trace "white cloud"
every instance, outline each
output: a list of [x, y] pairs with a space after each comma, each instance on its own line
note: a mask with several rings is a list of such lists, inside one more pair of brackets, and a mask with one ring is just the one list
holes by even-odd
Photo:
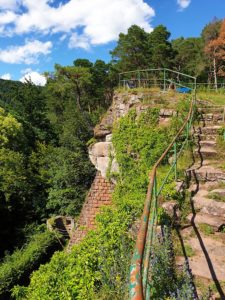
[[43, 42], [37, 40], [33, 40], [35, 41], [27, 41], [25, 45], [21, 46], [11, 46], [4, 50], [0, 49], [0, 61], [7, 63], [15, 64], [33, 64], [38, 63], [38, 59], [40, 55], [46, 55], [50, 53], [51, 51], [52, 45], [51, 41]]
[[47, 81], [45, 77], [46, 76], [44, 76], [39, 73], [35, 71], [31, 71], [27, 73], [21, 78], [20, 79], [21, 82], [31, 81], [32, 82], [36, 85], [44, 86], [45, 85]]
[[27, 69], [23, 69], [19, 72], [24, 75], [25, 74], [32, 72], [32, 69], [30, 68], [25, 68]]
[[181, 10], [185, 9], [186, 8], [190, 5], [191, 1], [192, 0], [177, 0], [177, 2]]
[[7, 73], [5, 75], [4, 73], [1, 77], [1, 79], [8, 80], [12, 79], [11, 78], [11, 74]]
[[142, 27], [147, 31], [153, 30], [150, 24], [151, 19], [155, 14], [154, 10], [143, 0], [75, 0], [71, 0], [64, 4], [61, 4], [57, 7], [53, 7], [48, 0], [41, 0], [37, 1], [31, 0], [21, 0], [23, 5], [27, 9], [21, 13], [18, 6], [18, 11], [12, 10], [10, 16], [5, 17], [4, 26], [4, 34], [20, 34], [34, 32], [40, 32], [44, 34], [60, 32], [70, 34], [69, 47], [81, 47], [87, 49], [91, 45], [103, 44], [117, 39], [119, 32], [126, 32], [131, 25], [136, 24]]
[[16, 19], [16, 15], [11, 11], [8, 11], [0, 13], [0, 25], [8, 24], [14, 22]]
[[90, 41], [88, 37], [89, 36], [82, 35], [78, 35], [75, 31], [71, 36], [69, 42], [69, 48], [82, 48], [86, 50], [90, 49]]
[[16, 9], [18, 5], [19, 5], [21, 1], [13, 0], [0, 0], [0, 8], [1, 10], [12, 9]]
[[63, 34], [59, 39], [61, 43], [62, 42], [67, 38], [67, 34]]

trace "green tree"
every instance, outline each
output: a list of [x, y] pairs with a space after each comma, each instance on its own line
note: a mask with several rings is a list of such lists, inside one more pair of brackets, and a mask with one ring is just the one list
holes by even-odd
[[22, 125], [24, 134], [23, 148], [23, 152], [29, 153], [35, 146], [36, 140], [50, 142], [55, 139], [55, 136], [51, 125], [49, 120], [47, 116], [47, 100], [43, 92], [43, 88], [35, 85], [29, 81], [25, 83], [17, 86], [11, 93], [12, 98], [5, 107]]
[[73, 63], [75, 67], [82, 67], [91, 69], [93, 67], [93, 63], [91, 62], [87, 59], [76, 59]]
[[128, 30], [127, 34], [120, 33], [118, 43], [114, 50], [111, 53], [113, 62], [117, 64], [117, 69], [121, 71], [121, 72], [140, 69], [146, 68], [149, 64], [148, 57], [149, 59], [148, 38], [148, 33], [145, 32], [145, 30], [136, 25], [132, 25]]
[[78, 151], [74, 152], [64, 147], [56, 148], [51, 155], [53, 159], [49, 158], [49, 178], [48, 182], [50, 186], [48, 193], [47, 208], [50, 212], [54, 214], [73, 215], [78, 215], [85, 199], [86, 192], [90, 186], [92, 179], [93, 179], [94, 169], [85, 153]]
[[82, 150], [76, 144], [76, 150], [71, 150], [66, 147], [54, 147], [50, 145], [39, 144], [37, 151], [32, 153], [30, 160], [30, 172], [32, 173], [33, 189], [33, 193], [32, 202], [36, 212], [43, 220], [50, 215], [66, 214], [73, 215], [77, 215], [80, 211], [87, 191], [93, 178], [94, 173], [94, 169], [89, 160], [86, 152]]
[[201, 38], [188, 38], [186, 39], [182, 37], [172, 41], [172, 45], [174, 50], [175, 50], [175, 57], [173, 63], [177, 71], [189, 74], [198, 77], [203, 74], [204, 70], [205, 70], [206, 64], [204, 60], [203, 51], [204, 46]]
[[159, 25], [149, 34], [148, 39], [148, 47], [150, 54], [150, 61], [151, 67], [156, 68], [164, 67], [168, 68], [170, 67], [172, 63], [172, 59], [174, 58], [174, 51], [173, 51], [171, 43], [169, 41], [170, 33], [165, 26], [161, 25]]
[[202, 37], [205, 44], [206, 44], [210, 41], [216, 39], [219, 35], [221, 25], [222, 21], [220, 19], [214, 18], [213, 20], [204, 27], [201, 33], [201, 37]]
[[58, 74], [59, 77], [60, 75], [61, 83], [65, 83], [69, 88], [72, 95], [76, 100], [76, 105], [79, 110], [81, 110], [87, 108], [86, 103], [87, 105], [86, 92], [90, 87], [92, 74], [91, 76], [91, 74], [89, 68], [72, 66], [63, 67], [59, 65], [56, 65], [56, 69]]
[[16, 146], [16, 141], [18, 136], [21, 136], [22, 130], [22, 126], [11, 114], [6, 112], [3, 108], [0, 107], [0, 146], [2, 147], [6, 147], [15, 148]]

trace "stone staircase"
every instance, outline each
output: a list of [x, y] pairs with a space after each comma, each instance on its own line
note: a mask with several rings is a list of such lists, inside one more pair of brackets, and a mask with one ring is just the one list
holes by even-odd
[[195, 141], [194, 157], [195, 161], [192, 167], [186, 171], [191, 184], [189, 190], [191, 197], [190, 201], [191, 211], [186, 219], [189, 224], [180, 232], [185, 241], [192, 249], [194, 254], [188, 258], [189, 265], [193, 274], [199, 294], [199, 299], [201, 299], [202, 292], [198, 290], [200, 285], [204, 286], [205, 292], [210, 285], [212, 289], [211, 295], [206, 299], [225, 299], [225, 156], [221, 155], [221, 150], [218, 150], [217, 140], [219, 135], [225, 124], [224, 119], [224, 108], [214, 106], [209, 103], [202, 101], [198, 103], [199, 123], [193, 127], [193, 133]]

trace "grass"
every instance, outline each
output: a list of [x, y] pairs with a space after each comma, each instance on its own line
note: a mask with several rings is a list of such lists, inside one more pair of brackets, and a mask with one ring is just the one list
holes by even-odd
[[202, 223], [204, 224], [199, 224], [199, 228], [201, 232], [203, 232], [206, 236], [210, 236], [211, 234], [215, 234], [214, 233], [213, 227], [207, 224]]
[[197, 90], [197, 98], [201, 100], [207, 100], [211, 102], [215, 105], [221, 105], [225, 106], [225, 90], [223, 89], [218, 89], [218, 91], [211, 91]]
[[179, 157], [177, 165], [177, 169], [180, 176], [178, 177], [181, 178], [181, 176], [184, 181], [185, 177], [185, 170], [186, 170], [191, 167], [191, 166], [194, 162], [193, 155], [193, 151], [191, 145], [189, 144], [187, 148], [183, 150], [182, 155]]
[[225, 202], [225, 196], [222, 196], [221, 194], [214, 192], [213, 192], [209, 194], [208, 197], [209, 198], [219, 202]]
[[225, 169], [225, 142], [223, 134], [224, 130], [225, 132], [225, 127], [221, 129], [221, 132], [217, 139], [216, 143], [216, 147], [218, 154], [218, 158], [220, 162], [221, 167], [224, 169]]
[[[173, 230], [172, 232], [172, 236], [174, 251], [175, 256], [184, 256], [184, 254], [181, 243], [178, 237], [176, 230]], [[195, 251], [194, 250], [191, 246], [191, 245], [186, 242], [184, 242], [184, 246], [186, 254], [189, 257], [191, 257], [195, 255]]]
[[[184, 244], [185, 250], [187, 257], [191, 257], [195, 255], [195, 252], [192, 247], [188, 244]], [[174, 247], [174, 252], [176, 256], [184, 256], [183, 250], [180, 244], [181, 243], [177, 244]]]
[[219, 182], [214, 185], [208, 188], [208, 191], [211, 191], [217, 189], [221, 189], [219, 188], [224, 189], [225, 189], [225, 182]]

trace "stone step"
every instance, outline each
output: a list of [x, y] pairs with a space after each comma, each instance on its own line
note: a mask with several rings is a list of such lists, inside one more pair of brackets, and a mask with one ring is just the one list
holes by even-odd
[[213, 196], [215, 194], [221, 197], [225, 203], [225, 189], [221, 188], [217, 188], [219, 189], [214, 189], [209, 192], [210, 193], [208, 194]]
[[199, 143], [201, 147], [210, 147], [214, 148], [216, 145], [216, 141], [214, 140], [200, 140], [200, 141]]
[[225, 218], [225, 202], [219, 202], [215, 200], [202, 196], [197, 194], [191, 199], [193, 200], [195, 209], [200, 209], [200, 212], [206, 214], [208, 214], [214, 216], [218, 216], [224, 218]]
[[216, 140], [218, 136], [219, 135], [213, 134], [208, 135], [210, 134], [205, 135], [207, 134], [194, 133], [194, 139], [197, 140], [205, 141], [208, 140], [212, 140], [216, 141]]
[[198, 123], [199, 127], [207, 127], [219, 125], [219, 126], [223, 126], [225, 123], [224, 121], [220, 120], [216, 121], [214, 120], [208, 121], [210, 120], [205, 121], [207, 120], [199, 120]]
[[217, 114], [219, 113], [213, 114], [214, 113], [210, 113], [206, 114], [202, 114], [199, 116], [199, 120], [210, 121], [216, 121], [214, 122], [220, 121], [224, 121], [223, 116], [223, 114], [221, 113]]
[[224, 112], [224, 107], [209, 106], [207, 107], [200, 107], [198, 108], [198, 112], [204, 114], [212, 113], [215, 114], [215, 113], [219, 113], [223, 114]]
[[196, 165], [195, 167], [195, 165], [189, 169], [187, 169], [187, 171], [193, 180], [204, 181], [212, 181], [225, 182], [225, 173], [224, 171], [208, 165], [204, 165], [200, 167], [201, 166]]
[[203, 159], [204, 158], [216, 158], [217, 152], [216, 150], [211, 147], [205, 146], [203, 147], [202, 147], [199, 149], [195, 149], [195, 151], [194, 151], [196, 155], [201, 155]]
[[216, 231], [220, 231], [225, 225], [225, 218], [223, 217], [216, 216], [209, 214], [201, 212], [200, 212], [195, 215], [192, 214], [192, 213], [187, 216], [187, 220], [196, 225], [202, 224], [206, 224], [210, 226], [214, 229], [215, 233]]
[[[201, 233], [201, 242], [197, 236], [191, 237], [187, 242], [195, 252], [195, 255], [189, 258], [189, 263], [192, 273], [196, 277], [205, 278], [211, 281], [215, 279], [215, 277], [211, 271], [209, 261], [210, 260], [212, 266], [218, 280], [223, 281], [225, 280], [225, 270], [224, 266], [225, 256], [225, 246], [223, 242], [220, 238], [221, 233], [216, 233], [212, 236], [205, 236]], [[218, 294], [218, 298], [210, 298], [210, 300], [219, 300], [223, 299]], [[205, 256], [203, 250], [203, 244], [207, 254]], [[217, 239], [214, 238], [214, 235], [217, 236]]]
[[219, 132], [222, 128], [222, 126], [220, 125], [216, 125], [212, 126], [208, 126], [202, 127], [197, 128], [196, 133], [210, 135], [214, 134], [218, 134]]
[[201, 121], [210, 122], [216, 122], [214, 123], [220, 122], [224, 122], [224, 118], [223, 114], [202, 114], [197, 118]]

